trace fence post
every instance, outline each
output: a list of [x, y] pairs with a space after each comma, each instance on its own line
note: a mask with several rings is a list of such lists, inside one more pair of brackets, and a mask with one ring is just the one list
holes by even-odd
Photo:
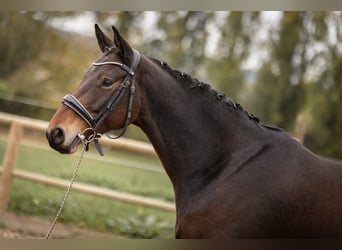
[[305, 138], [306, 131], [307, 125], [307, 120], [304, 114], [300, 113], [301, 114], [298, 114], [296, 118], [295, 125], [293, 132], [293, 136], [299, 140], [303, 143]]
[[4, 212], [7, 210], [7, 206], [9, 198], [13, 172], [16, 162], [17, 155], [19, 148], [20, 144], [20, 140], [22, 136], [23, 131], [21, 125], [13, 121], [10, 128], [6, 150], [4, 157], [1, 176], [0, 181], [0, 212]]

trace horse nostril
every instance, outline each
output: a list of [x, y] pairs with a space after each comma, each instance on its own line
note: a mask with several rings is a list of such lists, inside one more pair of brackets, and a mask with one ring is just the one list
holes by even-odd
[[65, 137], [63, 129], [62, 129], [58, 127], [54, 128], [51, 132], [51, 140], [54, 145], [58, 145], [62, 144], [65, 140]]

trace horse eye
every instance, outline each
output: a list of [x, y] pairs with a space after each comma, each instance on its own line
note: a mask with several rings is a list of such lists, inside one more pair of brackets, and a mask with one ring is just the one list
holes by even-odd
[[102, 86], [105, 87], [109, 87], [113, 84], [113, 80], [106, 78], [102, 81]]

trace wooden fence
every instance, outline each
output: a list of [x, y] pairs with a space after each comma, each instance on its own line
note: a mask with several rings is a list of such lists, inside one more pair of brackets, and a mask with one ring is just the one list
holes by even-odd
[[[0, 211], [6, 211], [10, 192], [12, 177], [14, 177], [41, 183], [52, 186], [64, 188], [68, 188], [69, 182], [58, 178], [51, 177], [37, 173], [31, 173], [26, 171], [14, 169], [15, 167], [19, 146], [26, 129], [43, 132], [45, 133], [48, 123], [43, 121], [26, 118], [0, 112], [0, 124], [9, 124], [10, 126], [5, 153], [2, 165], [0, 169]], [[75, 182], [73, 185], [73, 190], [102, 197], [146, 206], [170, 211], [174, 211], [175, 207], [173, 203], [166, 202], [127, 193], [119, 192], [111, 189], [101, 188], [91, 185]], [[133, 152], [140, 153], [152, 156], [157, 156], [153, 148], [150, 144], [122, 138], [114, 141], [106, 138], [101, 138], [101, 144], [116, 148], [124, 149]]]

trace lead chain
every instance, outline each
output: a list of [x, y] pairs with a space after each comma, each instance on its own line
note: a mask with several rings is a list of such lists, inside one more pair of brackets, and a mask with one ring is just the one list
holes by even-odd
[[87, 144], [84, 140], [84, 145], [81, 151], [80, 157], [74, 170], [74, 172], [67, 190], [62, 201], [59, 209], [53, 221], [49, 230], [44, 238], [45, 239], [49, 239], [50, 236], [53, 231], [59, 217], [63, 209], [67, 199], [69, 195], [72, 188], [72, 186], [76, 178], [80, 165], [85, 153], [87, 146]]

